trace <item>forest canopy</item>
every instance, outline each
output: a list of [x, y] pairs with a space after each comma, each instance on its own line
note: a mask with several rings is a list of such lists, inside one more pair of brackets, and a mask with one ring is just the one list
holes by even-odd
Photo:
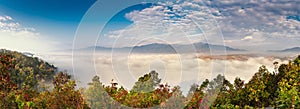
[[95, 109], [109, 108], [113, 109], [134, 108], [170, 108], [174, 109], [181, 108], [191, 109], [202, 108], [222, 109], [235, 108], [262, 108], [266, 107], [277, 108], [300, 108], [300, 56], [286, 63], [279, 66], [277, 72], [270, 72], [263, 64], [247, 83], [238, 77], [232, 83], [223, 75], [219, 75], [211, 80], [206, 79], [200, 84], [193, 84], [190, 88], [188, 94], [184, 96], [179, 86], [171, 86], [165, 83], [162, 83], [157, 71], [152, 71], [138, 78], [131, 90], [127, 90], [116, 82], [112, 81], [110, 85], [104, 85], [100, 79], [104, 77], [94, 76], [86, 88], [80, 88], [76, 87], [76, 80], [73, 80], [71, 75], [66, 72], [58, 71], [56, 67], [38, 58], [25, 55], [21, 53], [2, 49], [0, 52], [0, 98], [0, 108], [16, 108], [21, 109], [46, 108], [55, 109], [59, 108], [80, 109], [90, 108]]

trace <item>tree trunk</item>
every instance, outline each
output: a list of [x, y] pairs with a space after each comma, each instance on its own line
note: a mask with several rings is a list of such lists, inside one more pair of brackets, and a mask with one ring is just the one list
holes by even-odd
[[291, 106], [292, 104], [291, 109], [294, 109], [294, 94], [292, 97], [292, 103]]

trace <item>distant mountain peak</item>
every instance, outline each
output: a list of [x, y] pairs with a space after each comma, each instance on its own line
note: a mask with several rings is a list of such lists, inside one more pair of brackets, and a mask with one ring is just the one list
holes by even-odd
[[200, 42], [196, 42], [198, 43], [186, 44], [170, 44], [158, 43], [154, 43], [136, 46], [128, 47], [117, 48], [101, 47], [102, 46], [90, 47], [89, 47], [85, 49], [90, 49], [92, 48], [99, 51], [112, 51], [110, 50], [119, 51], [128, 51], [140, 53], [181, 53], [200, 52], [208, 52], [212, 50], [223, 51], [223, 50], [230, 51], [245, 51], [247, 50], [238, 49], [223, 45], [217, 45]]
[[268, 50], [271, 52], [300, 52], [300, 47], [291, 47], [293, 48], [289, 48], [281, 50]]

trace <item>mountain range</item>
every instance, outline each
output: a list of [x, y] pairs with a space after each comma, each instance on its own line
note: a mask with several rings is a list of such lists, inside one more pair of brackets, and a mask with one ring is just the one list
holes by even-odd
[[236, 51], [234, 52], [243, 51], [247, 51], [245, 50], [233, 48], [227, 46], [221, 45], [217, 45], [199, 42], [200, 43], [186, 44], [167, 44], [155, 43], [137, 46], [129, 47], [114, 48], [99, 46], [94, 46], [81, 49], [79, 50], [89, 50], [104, 51], [108, 52], [112, 51], [117, 52], [124, 52], [143, 53], [187, 53], [202, 52], [221, 51], [232, 51], [230, 52]]
[[270, 50], [270, 52], [300, 52], [300, 47], [292, 47], [294, 48], [289, 48], [281, 50]]

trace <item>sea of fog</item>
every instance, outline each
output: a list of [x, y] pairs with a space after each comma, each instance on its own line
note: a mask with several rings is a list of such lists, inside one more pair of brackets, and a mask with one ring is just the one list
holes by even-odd
[[264, 65], [268, 68], [270, 72], [274, 72], [274, 67], [273, 62], [286, 63], [288, 62], [289, 58], [283, 58], [271, 56], [231, 55], [229, 59], [224, 56], [220, 56], [212, 57], [211, 55], [199, 54], [134, 54], [112, 53], [104, 53], [100, 52], [94, 53], [77, 52], [72, 55], [72, 52], [57, 52], [53, 53], [35, 55], [58, 67], [60, 71], [66, 71], [73, 75], [76, 80], [79, 87], [86, 87], [87, 83], [91, 82], [92, 77], [96, 75], [100, 76], [101, 82], [108, 85], [112, 81], [117, 82], [129, 91], [139, 77], [153, 70], [157, 71], [163, 83], [167, 83], [172, 86], [179, 85], [185, 94], [193, 83], [201, 84], [203, 80], [207, 79], [211, 80], [219, 74], [225, 75], [226, 78], [232, 82], [237, 77], [239, 77], [247, 82], [258, 70], [260, 66]]

